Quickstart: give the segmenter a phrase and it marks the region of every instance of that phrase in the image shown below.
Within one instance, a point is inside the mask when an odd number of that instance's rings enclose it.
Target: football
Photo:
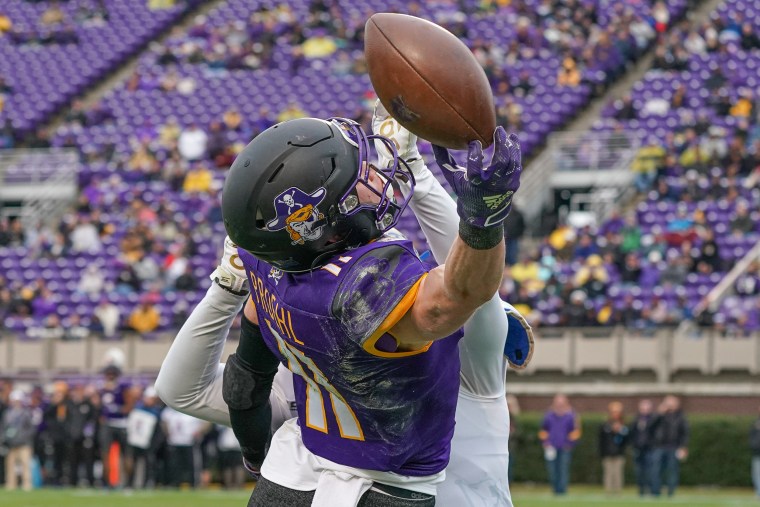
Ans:
[[[493,95],[489,82],[482,68],[466,45],[446,29],[426,20],[412,16],[392,13],[376,13],[367,20],[365,28],[365,53],[370,79],[380,101],[397,121],[421,138],[441,146],[454,149],[465,149],[471,140],[480,140],[484,147],[490,145],[496,124]]]

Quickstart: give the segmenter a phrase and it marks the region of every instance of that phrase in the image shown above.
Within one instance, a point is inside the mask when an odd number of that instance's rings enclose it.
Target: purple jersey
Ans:
[[[125,395],[129,387],[126,383],[118,383],[113,387],[107,387],[103,386],[99,391],[101,402],[101,413],[108,423],[115,422],[126,423],[126,414],[123,413],[125,402]]]
[[[262,333],[267,344],[294,373],[294,388],[303,443],[314,454],[342,465],[414,476],[430,475],[443,470],[448,463],[459,383],[459,358],[457,345],[461,332],[411,352],[396,352],[396,342],[387,332],[413,304],[420,283],[429,269],[417,258],[410,241],[380,241],[335,256],[330,263],[315,271],[295,274],[283,272],[239,249],[239,254],[247,271]]]

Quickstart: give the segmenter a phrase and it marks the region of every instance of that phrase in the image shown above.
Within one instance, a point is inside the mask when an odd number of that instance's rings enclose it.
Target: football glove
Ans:
[[[519,370],[526,368],[532,358],[534,346],[534,338],[532,328],[525,318],[509,303],[502,302],[508,321],[508,330],[504,353],[511,368]]]
[[[244,468],[254,480],[258,481],[261,476],[261,464],[255,465],[247,459],[244,454],[242,458]]]
[[[503,127],[497,127],[493,135],[495,149],[491,164],[484,168],[483,151],[480,141],[470,141],[469,146],[466,168],[459,167],[446,148],[432,145],[436,161],[441,168],[444,176],[457,196],[457,211],[460,218],[471,226],[484,229],[500,226],[511,210],[513,194],[519,189],[522,169],[520,147],[517,136],[513,134],[507,135]]]
[[[395,144],[399,158],[405,161],[416,179],[427,169],[417,147],[417,136],[399,124],[387,111],[378,99],[373,113],[372,126],[373,133],[387,138]],[[378,167],[382,168],[387,167],[393,162],[393,157],[385,143],[375,139],[375,146],[378,156]]]
[[[224,241],[224,251],[219,265],[210,276],[210,279],[227,291],[240,296],[245,295],[249,293],[248,281],[244,267],[238,255],[237,247],[227,235]]]

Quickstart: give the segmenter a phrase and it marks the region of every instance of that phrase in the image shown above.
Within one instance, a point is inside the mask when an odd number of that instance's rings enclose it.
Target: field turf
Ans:
[[[43,489],[27,493],[17,491],[11,492],[0,490],[0,506],[5,507],[245,507],[249,494],[245,491],[200,490],[196,491],[127,491],[109,492],[97,490],[69,489]],[[683,488],[674,498],[650,499],[639,499],[632,489],[627,489],[621,496],[612,498],[604,495],[599,488],[574,487],[566,497],[554,498],[545,487],[516,486],[512,495],[516,507],[631,507],[665,505],[673,505],[695,507],[760,507],[760,501],[748,490],[722,490]]]

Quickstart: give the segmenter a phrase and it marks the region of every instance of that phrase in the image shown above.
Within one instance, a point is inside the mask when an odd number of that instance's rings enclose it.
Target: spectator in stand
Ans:
[[[0,149],[12,149],[15,144],[15,136],[12,125],[9,119],[6,118],[0,126]],[[3,108],[3,99],[4,95],[2,91],[0,91],[0,113]],[[2,87],[2,77],[0,77],[0,87]]]
[[[90,253],[96,253],[101,251],[102,247],[99,232],[97,228],[92,222],[89,216],[85,215],[80,215],[78,222],[71,233],[70,238],[72,252],[77,253],[83,252]]]
[[[522,255],[521,261],[511,266],[510,272],[512,280],[521,286],[525,287],[529,291],[537,291],[541,289],[543,285],[539,277],[540,271],[540,266],[533,256],[527,253]]]
[[[624,483],[625,449],[628,443],[629,429],[625,424],[623,416],[623,404],[616,401],[608,405],[608,420],[600,426],[599,439],[599,450],[602,461],[603,471],[603,481],[605,492],[609,494],[619,494],[622,490]]]
[[[557,79],[557,83],[559,86],[574,87],[578,86],[581,81],[581,74],[577,67],[576,61],[570,56],[566,56],[563,61],[562,66],[558,73]]]
[[[706,229],[700,234],[701,238],[701,243],[699,251],[699,257],[697,260],[697,265],[700,271],[708,273],[717,272],[721,270],[722,261],[720,255],[719,248],[715,240],[714,233],[711,229]]]
[[[184,273],[179,276],[175,281],[174,285],[177,290],[182,291],[193,291],[198,289],[198,282],[195,277],[193,273],[192,265],[188,264],[185,268]]]
[[[277,117],[277,123],[281,122],[304,117],[308,114],[294,102],[291,101],[286,108],[281,111]]]
[[[167,406],[161,413],[161,423],[163,430],[167,437],[171,475],[169,483],[174,487],[178,487],[183,484],[188,484],[192,487],[198,485],[201,464],[199,458],[198,447],[204,434],[210,429],[211,424],[179,412]]]
[[[542,443],[550,482],[555,495],[563,495],[567,493],[569,478],[572,451],[581,436],[580,418],[572,408],[566,396],[558,393],[554,398],[551,407],[544,417],[538,436]]]
[[[118,307],[103,297],[100,302],[93,311],[93,319],[96,324],[96,329],[99,329],[102,333],[104,338],[109,339],[114,337],[119,326],[120,318],[120,313]]]
[[[154,179],[158,174],[160,170],[160,166],[156,154],[150,145],[151,141],[148,138],[143,140],[134,142],[134,150],[126,165],[130,171],[141,173],[148,179]]]
[[[19,390],[15,390],[10,393],[9,399],[10,405],[3,413],[0,422],[0,440],[8,449],[5,459],[5,489],[14,490],[18,487],[17,467],[21,468],[22,484],[22,490],[31,491],[32,487],[32,447],[35,436],[35,426],[33,422],[31,410],[25,406],[25,394]]]
[[[42,14],[40,17],[40,23],[44,25],[57,25],[63,22],[65,18],[65,14],[61,8],[57,1],[52,1],[48,7]]]
[[[86,340],[90,335],[90,330],[81,324],[80,316],[76,313],[74,313],[64,321],[64,333],[62,337],[63,341],[77,341]]]
[[[183,191],[187,193],[207,193],[210,191],[213,180],[213,176],[211,172],[208,168],[205,163],[200,163],[190,170],[186,176],[183,185]]]
[[[750,430],[749,440],[750,450],[752,455],[751,470],[751,476],[756,495],[760,500],[760,415],[754,422]]]
[[[243,124],[242,126],[243,117],[237,109],[233,107],[227,110],[222,116],[222,120],[227,131],[238,132],[242,130]]]
[[[684,47],[690,54],[699,55],[705,54],[707,50],[706,41],[700,36],[699,32],[695,30],[691,30],[683,44]]]
[[[168,160],[163,164],[162,179],[167,182],[171,191],[178,192],[181,188],[183,183],[189,166],[187,161],[183,159],[176,149],[171,152]]]
[[[217,160],[224,152],[228,144],[226,134],[223,128],[223,124],[218,121],[212,121],[209,126],[209,135],[207,147],[208,151],[208,157],[214,161],[217,167],[221,167],[217,162]]]
[[[750,22],[743,22],[741,29],[741,46],[745,51],[749,51],[753,49],[760,49],[760,38],[755,32],[754,28]]]
[[[190,265],[188,259],[185,247],[178,243],[173,245],[169,249],[169,253],[164,260],[163,269],[166,285],[170,287],[174,286],[177,278],[183,274]]]
[[[188,161],[197,161],[202,159],[207,153],[207,149],[208,135],[196,123],[192,123],[189,127],[183,130],[178,139],[178,150],[181,156]]]
[[[182,130],[175,117],[170,117],[165,124],[158,129],[158,145],[166,149],[172,150],[177,147],[177,143]]]
[[[0,36],[12,30],[13,26],[12,20],[10,18],[7,14],[0,12]],[[0,92],[2,92],[2,89],[0,89]]]
[[[43,285],[39,292],[39,294],[32,302],[33,316],[38,319],[42,319],[54,314],[57,310],[58,304],[51,290]]]
[[[730,109],[729,112],[730,115],[735,117],[750,118],[753,112],[754,100],[754,94],[750,88],[739,89],[739,97]]]
[[[575,287],[582,289],[591,299],[605,295],[609,282],[609,275],[606,268],[603,263],[602,258],[598,255],[594,254],[589,256],[576,274],[573,280]]]
[[[668,395],[661,403],[652,426],[653,436],[652,465],[652,494],[656,497],[660,496],[663,476],[664,474],[668,496],[673,497],[680,480],[680,462],[686,459],[688,452],[687,446],[689,429],[686,419],[680,408],[680,401],[676,396]]]
[[[520,240],[526,231],[526,226],[524,218],[517,206],[513,206],[512,211],[505,221],[506,253],[506,263],[511,266],[517,262],[519,255],[519,250]]]
[[[334,38],[328,34],[324,29],[318,29],[314,31],[314,35],[308,38],[302,45],[303,56],[308,59],[326,58],[334,53],[338,48]]]
[[[144,298],[142,303],[131,313],[128,323],[130,328],[141,334],[149,333],[157,329],[160,322],[160,314],[154,305],[146,298]]]
[[[644,496],[651,491],[651,483],[653,436],[653,426],[656,419],[653,413],[653,406],[651,400],[645,399],[641,399],[638,405],[638,412],[630,426],[630,442],[633,449],[634,468],[638,487],[639,496]]]
[[[69,430],[71,441],[68,467],[70,472],[70,485],[75,486],[79,485],[80,473],[80,467],[84,472],[83,478],[91,488],[95,484],[94,467],[96,455],[96,438],[98,426],[98,411],[85,385],[80,383],[72,386],[70,391],[71,411]]]
[[[98,264],[93,264],[88,265],[81,277],[77,289],[80,293],[92,295],[96,295],[102,293],[105,283],[104,284],[105,277]]]
[[[38,339],[51,340],[59,340],[63,338],[65,333],[58,316],[54,314],[49,314],[44,320],[41,326],[37,325],[30,327],[27,331],[27,335]]]
[[[588,299],[588,295],[582,290],[578,289],[572,291],[569,295],[569,301],[561,307],[560,324],[569,327],[581,327],[593,325],[595,319],[593,313],[593,308],[592,304]]]

